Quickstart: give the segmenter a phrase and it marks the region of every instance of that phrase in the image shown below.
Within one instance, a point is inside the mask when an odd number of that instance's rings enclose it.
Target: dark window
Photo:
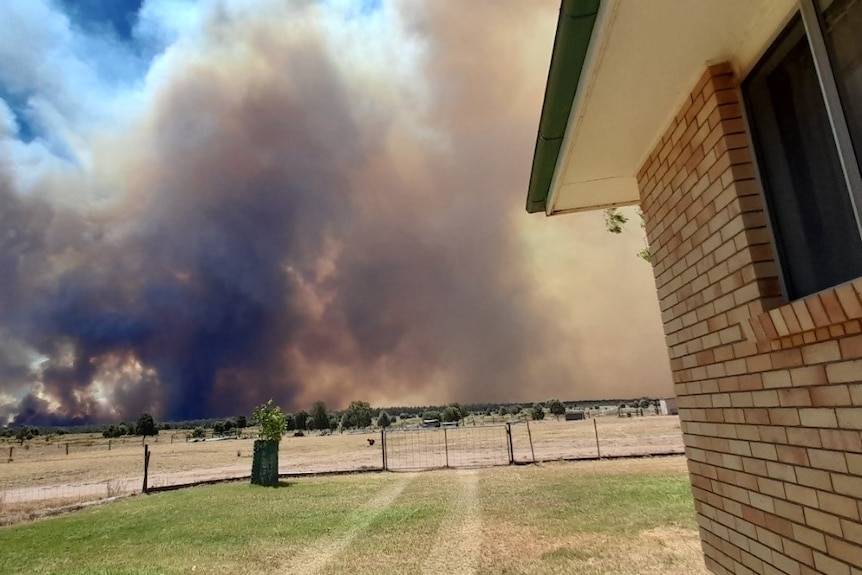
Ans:
[[[862,276],[862,239],[814,61],[801,17],[796,17],[754,69],[743,84],[744,95],[786,291],[788,299],[796,299]],[[836,20],[832,39],[835,53],[847,60],[848,78],[844,90],[848,97],[860,103],[859,51],[860,45],[856,36],[845,31]],[[851,37],[851,46],[846,47],[842,34]],[[857,3],[837,0],[830,5]]]
[[[819,4],[823,10],[822,15],[822,25],[824,38],[834,74],[844,113],[853,141],[857,162],[862,163],[862,0],[820,0]]]

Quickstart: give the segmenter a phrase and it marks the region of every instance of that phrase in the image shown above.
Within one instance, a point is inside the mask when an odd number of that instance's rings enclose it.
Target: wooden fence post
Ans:
[[[150,458],[150,453],[148,444],[144,444],[144,465],[143,484],[142,491],[145,495],[148,491],[148,469]]]
[[[530,428],[529,421],[526,421],[526,425],[528,433],[528,437],[531,451],[532,459],[533,463],[537,462],[536,461],[535,455]]]
[[[597,419],[593,419],[594,424],[597,452],[598,458],[601,459],[601,454],[599,441],[599,437],[597,427]]]

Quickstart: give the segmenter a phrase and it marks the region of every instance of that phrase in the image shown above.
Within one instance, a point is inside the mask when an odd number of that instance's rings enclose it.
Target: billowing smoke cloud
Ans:
[[[357,398],[391,404],[613,397],[669,392],[669,379],[648,266],[634,260],[638,239],[608,237],[596,216],[556,220],[526,216],[522,207],[555,17],[554,1],[539,7],[524,2],[306,2],[149,0],[138,11],[118,15],[125,27],[112,27],[51,3],[3,3],[0,18],[40,41],[24,58],[14,40],[0,40],[0,373],[0,422],[68,423],[127,419],[149,409],[166,420],[240,413],[271,396],[287,408],[303,407],[320,398],[335,408]]]

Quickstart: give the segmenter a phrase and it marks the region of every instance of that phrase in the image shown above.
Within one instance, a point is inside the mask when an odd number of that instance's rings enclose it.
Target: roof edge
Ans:
[[[531,170],[526,205],[527,213],[534,213],[546,210],[547,201],[574,99],[585,63],[600,6],[602,0],[562,0],[556,30]]]

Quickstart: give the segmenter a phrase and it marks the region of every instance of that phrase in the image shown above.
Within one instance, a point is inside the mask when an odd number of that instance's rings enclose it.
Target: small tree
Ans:
[[[154,419],[151,413],[145,412],[141,414],[135,427],[135,434],[142,436],[153,436],[158,435],[159,431]]]
[[[28,426],[24,425],[17,430],[15,437],[19,442],[22,446],[25,440],[31,440],[34,435],[32,431]]]
[[[447,422],[457,422],[461,420],[463,416],[459,409],[456,407],[451,405],[446,407],[443,411],[441,415],[442,421]]]
[[[551,414],[553,414],[558,420],[560,415],[564,415],[566,410],[564,404],[560,401],[556,399],[552,399],[547,402],[547,406]]]
[[[242,415],[240,415],[235,418],[235,427],[238,428],[242,429],[246,427],[247,427],[247,420],[246,416]]]
[[[329,428],[329,417],[326,405],[323,401],[318,401],[312,406],[311,417],[314,423],[314,427],[321,430]]]
[[[349,415],[350,427],[364,428],[371,425],[373,417],[373,412],[369,403],[362,401],[352,401],[345,412]]]
[[[390,417],[386,411],[382,411],[379,416],[377,420],[377,425],[380,427],[385,429],[391,425],[391,421]]]
[[[545,415],[544,410],[541,404],[537,403],[532,406],[531,411],[531,415],[532,419],[537,421],[539,420],[543,420]]]
[[[255,440],[251,479],[252,484],[268,486],[275,486],[278,482],[278,446],[285,432],[286,426],[285,416],[280,407],[275,405],[271,398],[267,403],[257,407],[252,414],[252,420],[257,425],[260,439]]]
[[[523,408],[519,405],[515,404],[508,407],[508,413],[511,415],[516,415],[520,413],[522,409]]]
[[[294,414],[294,417],[296,428],[301,431],[307,429],[307,422],[309,418],[309,414],[304,410],[300,410]]]
[[[191,434],[192,438],[205,438],[206,433],[205,429],[201,426],[196,426],[198,427],[195,427]]]

